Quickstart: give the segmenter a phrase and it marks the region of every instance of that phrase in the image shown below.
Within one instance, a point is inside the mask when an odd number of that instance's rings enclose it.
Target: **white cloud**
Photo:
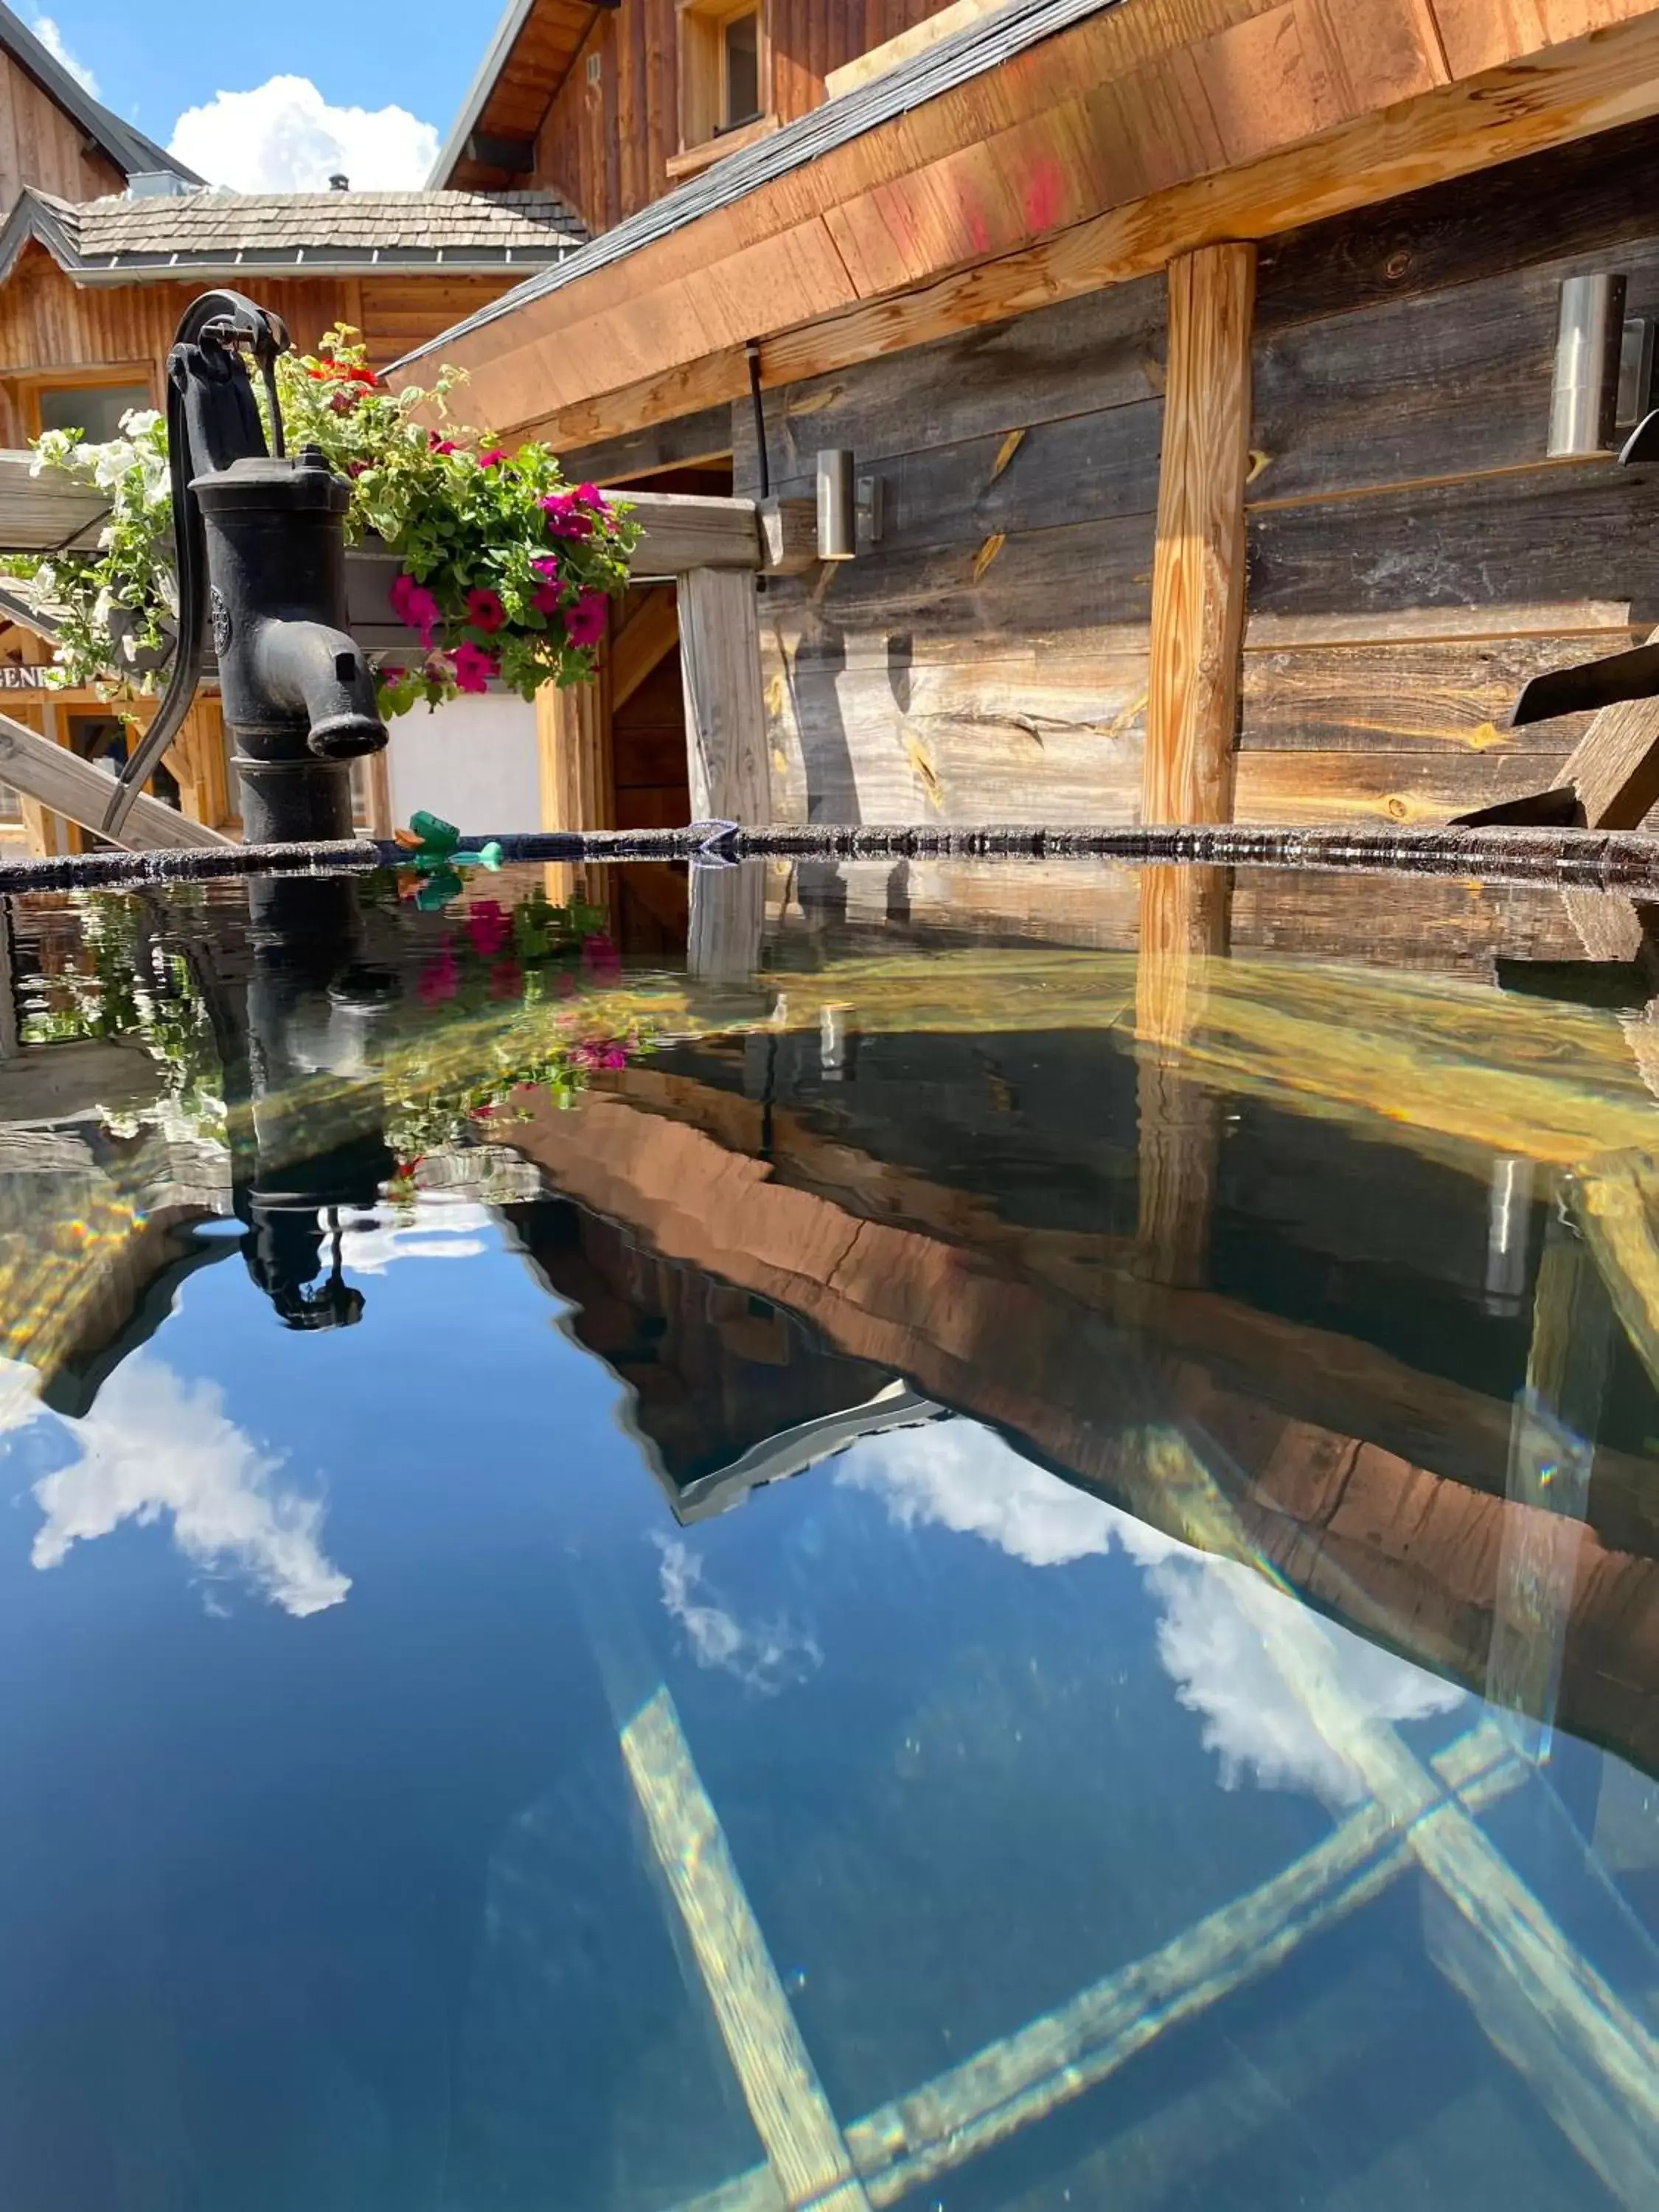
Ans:
[[[341,1247],[343,1265],[355,1274],[380,1274],[395,1261],[409,1259],[462,1259],[477,1256],[490,1248],[485,1234],[491,1219],[489,1210],[483,1206],[423,1196],[418,1224],[401,1224],[371,1215],[354,1218],[343,1227]]]
[[[174,1543],[185,1558],[208,1574],[239,1577],[292,1615],[305,1616],[342,1603],[351,1584],[320,1549],[323,1504],[275,1481],[283,1462],[266,1455],[223,1413],[222,1395],[212,1384],[189,1385],[158,1359],[138,1353],[116,1370],[86,1418],[60,1419],[15,1388],[0,1394],[0,1428],[16,1429],[33,1419],[57,1421],[80,1448],[77,1458],[33,1486],[45,1517],[32,1545],[32,1565],[43,1571],[60,1566],[76,1543],[96,1540],[130,1520],[146,1526],[170,1516]]]
[[[660,1586],[664,1607],[684,1631],[696,1664],[730,1674],[749,1688],[770,1695],[804,1680],[821,1664],[822,1653],[810,1633],[797,1629],[785,1616],[746,1628],[704,1588],[702,1565],[683,1540],[653,1532],[661,1554]]]
[[[58,25],[50,15],[42,15],[34,16],[31,27],[34,34],[49,53],[57,60],[95,98],[100,96],[99,82],[94,72],[68,50]]]
[[[930,1522],[978,1537],[1032,1566],[1051,1566],[1108,1553],[1118,1543],[1142,1571],[1161,1611],[1158,1654],[1182,1704],[1203,1717],[1202,1741],[1218,1758],[1222,1786],[1234,1789],[1247,1774],[1264,1788],[1305,1790],[1334,1807],[1351,1804],[1364,1793],[1359,1777],[1341,1751],[1328,1740],[1267,1650],[1238,1594],[1248,1577],[1258,1604],[1262,1594],[1251,1567],[1194,1550],[1032,1465],[989,1430],[957,1419],[855,1446],[839,1464],[837,1480],[880,1494],[894,1518],[907,1526]],[[1465,1692],[1309,1612],[1290,1595],[1268,1589],[1266,1601],[1285,1609],[1286,1643],[1332,1693],[1322,1705],[1384,1723],[1419,1718],[1457,1706]]]
[[[355,189],[399,190],[423,185],[439,149],[436,129],[396,105],[374,110],[331,105],[308,78],[278,75],[249,92],[220,92],[205,105],[188,109],[178,118],[168,151],[212,183],[241,191],[306,191],[326,190],[331,173],[343,172]]]

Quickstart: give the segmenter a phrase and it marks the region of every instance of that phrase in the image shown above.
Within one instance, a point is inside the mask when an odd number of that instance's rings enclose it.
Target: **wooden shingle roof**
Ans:
[[[376,267],[491,272],[520,267],[527,273],[555,264],[586,242],[589,234],[559,196],[543,191],[495,194],[431,190],[262,195],[203,191],[150,198],[111,198],[76,204],[32,189],[23,193],[0,240],[0,279],[4,279],[27,238],[35,238],[82,283],[129,282],[179,276],[234,276],[238,270],[368,271]]]

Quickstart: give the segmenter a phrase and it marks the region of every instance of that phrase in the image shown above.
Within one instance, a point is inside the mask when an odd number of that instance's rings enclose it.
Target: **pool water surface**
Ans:
[[[1299,901],[1206,872],[881,868],[691,884],[760,917],[746,958],[688,958],[675,937],[684,877],[507,873],[428,909],[381,878],[11,900],[0,1099],[0,2203],[10,2212],[843,2212],[1585,2207],[1659,2203],[1659,1121],[1644,994],[1623,970],[1587,979],[1558,895],[1314,880]]]

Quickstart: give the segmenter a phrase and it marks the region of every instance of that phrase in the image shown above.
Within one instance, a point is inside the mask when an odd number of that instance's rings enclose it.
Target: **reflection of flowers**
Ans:
[[[489,1053],[491,1064],[480,1073],[473,1058],[463,1079],[404,1082],[405,1103],[387,1133],[387,1140],[403,1163],[402,1187],[407,1188],[418,1156],[466,1139],[483,1124],[522,1118],[539,1094],[569,1105],[598,1073],[619,1071],[651,1046],[651,1039],[635,1021],[619,1022],[591,995],[613,988],[622,980],[623,964],[601,911],[579,900],[556,907],[538,891],[506,909],[495,897],[481,898],[459,916],[459,927],[427,961],[417,979],[416,995],[426,1008],[446,1007],[452,1015],[489,1016],[503,1003],[523,1002]]]
[[[135,1036],[160,1065],[168,1095],[185,1109],[215,1122],[222,1110],[222,1071],[208,1008],[188,960],[159,943],[150,932],[143,902],[127,894],[93,892],[73,895],[79,927],[74,945],[60,958],[43,947],[43,975],[29,994],[37,1002],[23,1015],[21,1042],[31,1044],[101,1037]]]
[[[453,999],[459,987],[460,971],[453,948],[447,943],[422,970],[417,981],[417,994],[422,1005],[435,1006]]]
[[[482,960],[495,960],[512,934],[512,919],[494,898],[477,901],[464,916],[465,929],[473,950]]]

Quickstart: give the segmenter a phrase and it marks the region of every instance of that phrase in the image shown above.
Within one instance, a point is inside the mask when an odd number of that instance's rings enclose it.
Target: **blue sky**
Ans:
[[[125,0],[11,0],[18,13],[38,29],[43,14],[55,22],[63,48],[95,76],[100,98],[165,145],[182,110],[210,104],[221,93],[247,93],[283,75],[310,79],[327,104],[371,110],[398,106],[445,136],[500,18],[497,0],[401,0],[392,11],[327,0],[287,0],[281,9],[226,5],[223,0],[149,0],[137,8]],[[246,183],[229,175],[215,181]]]

